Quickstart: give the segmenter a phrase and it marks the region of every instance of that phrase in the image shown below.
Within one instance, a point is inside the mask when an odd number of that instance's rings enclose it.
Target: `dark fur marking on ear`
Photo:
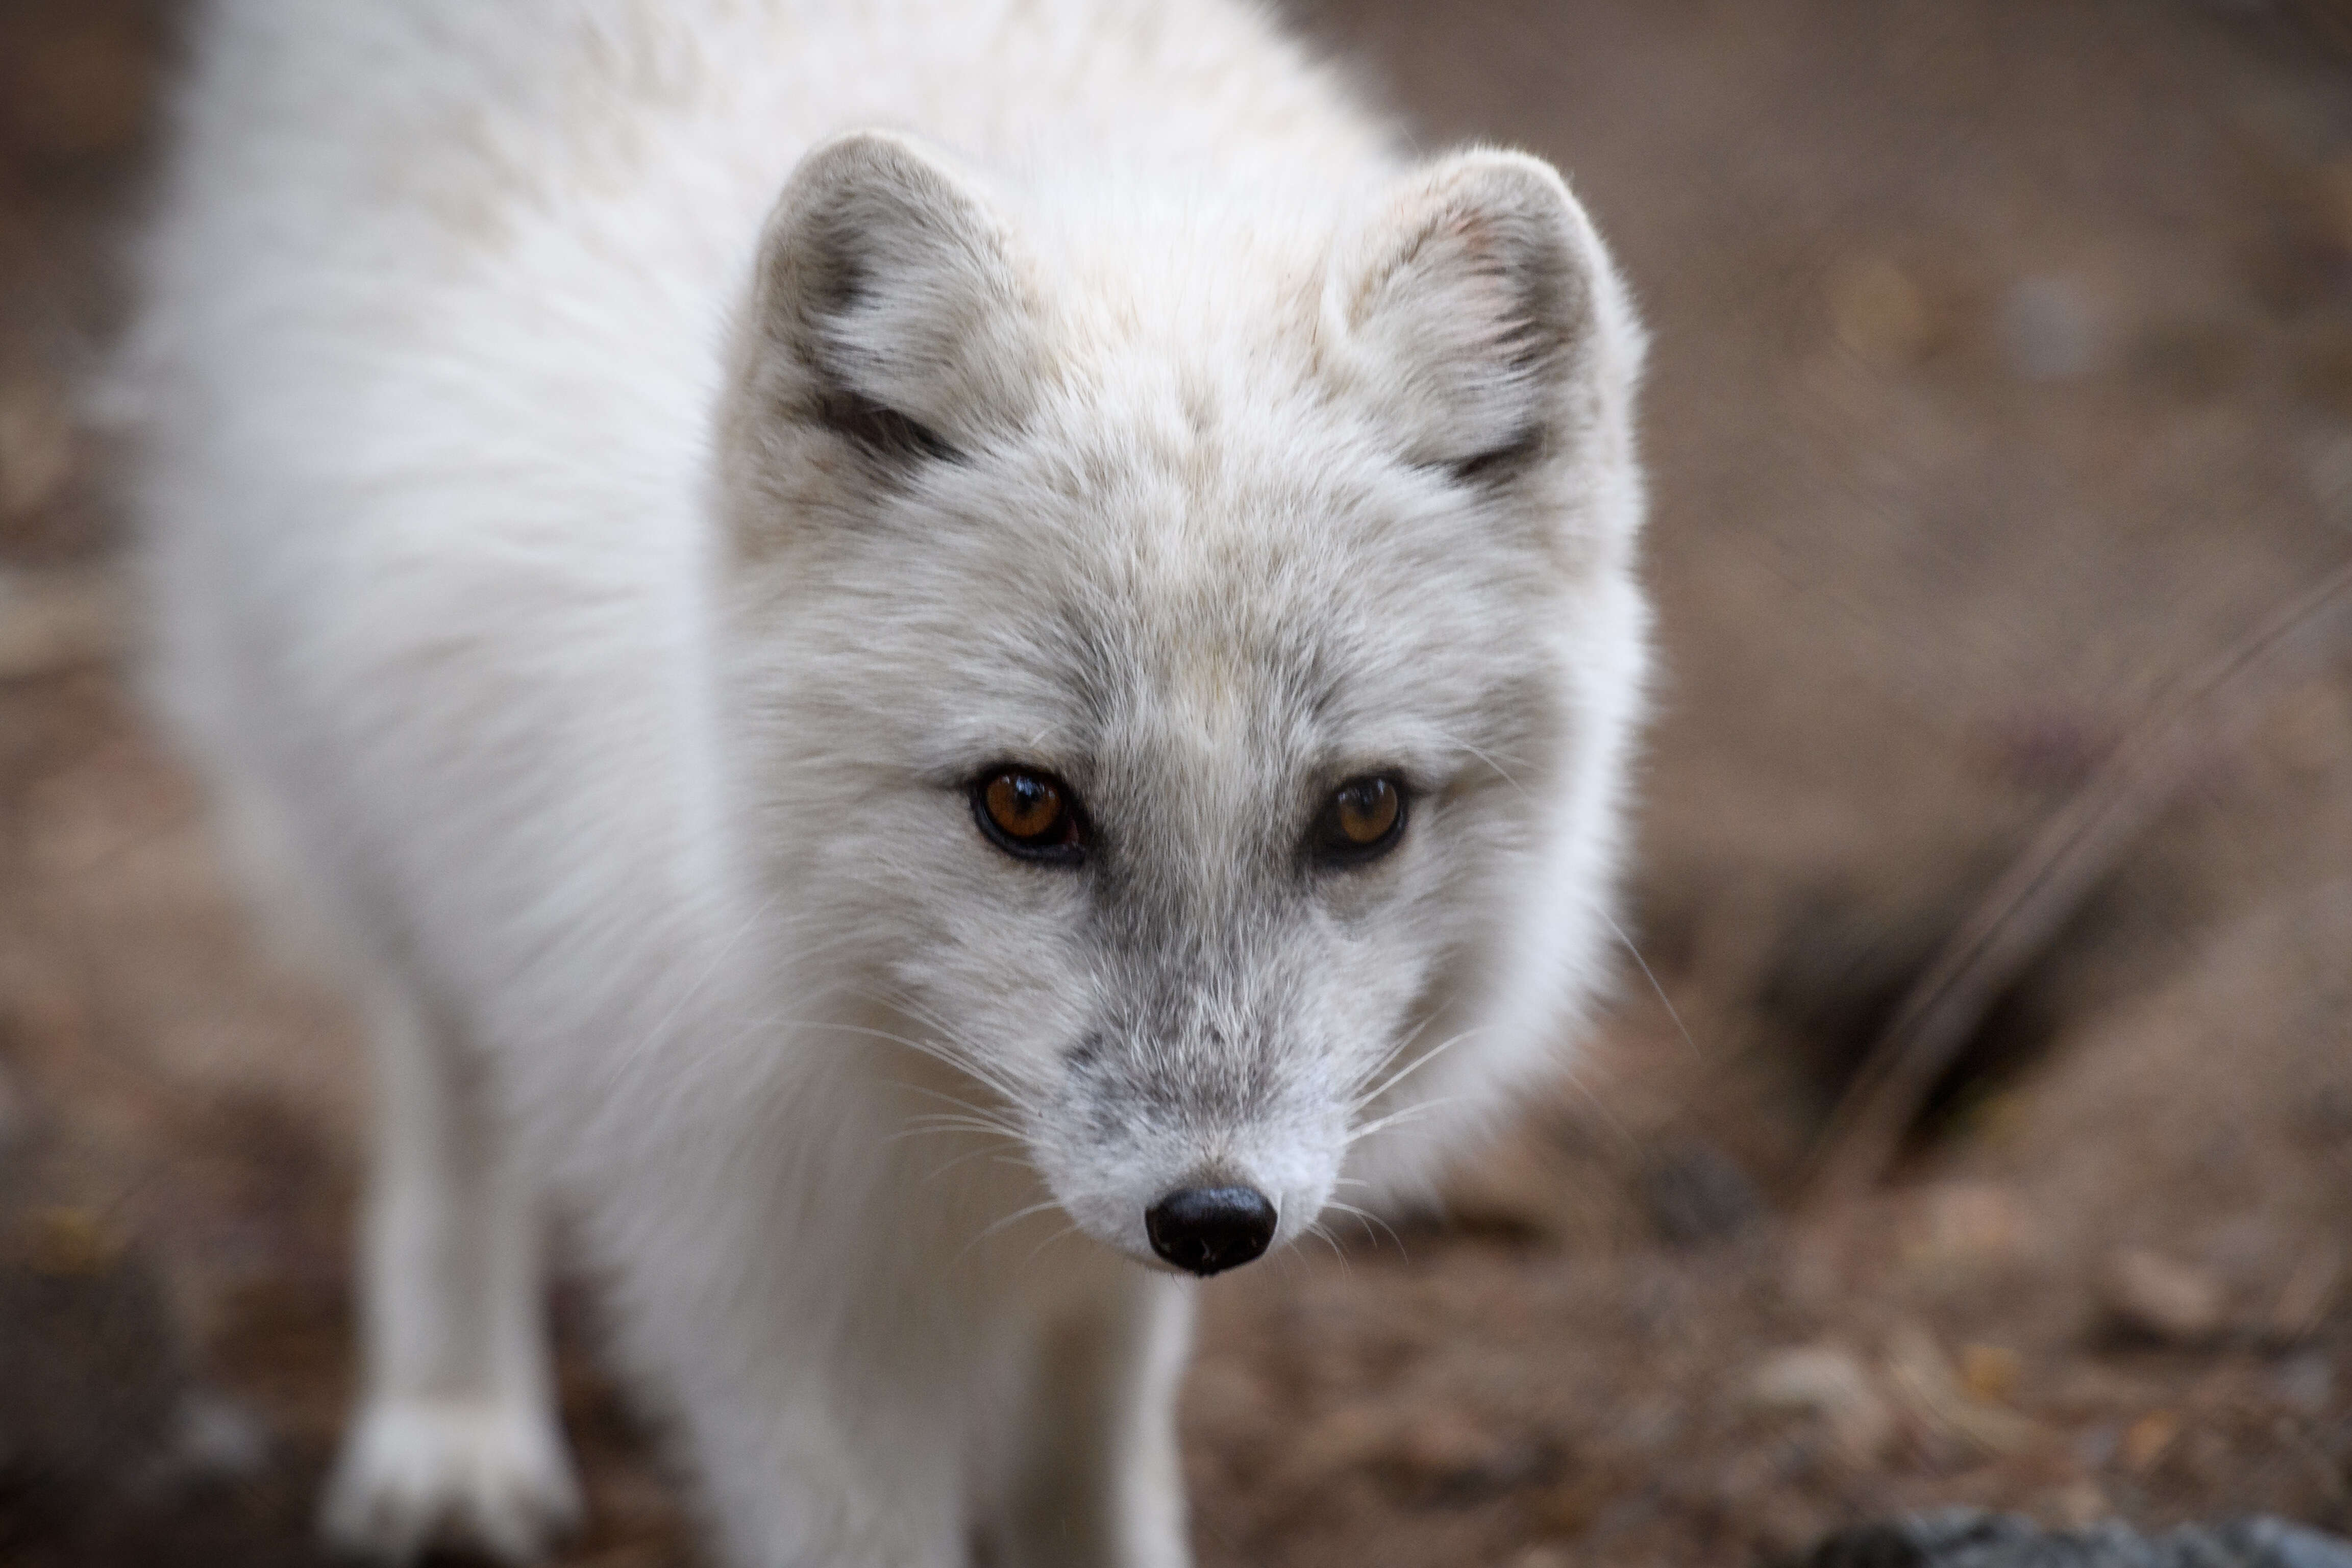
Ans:
[[[1547,444],[1542,428],[1529,427],[1516,434],[1505,444],[1460,459],[1438,465],[1455,482],[1466,486],[1489,486],[1504,483],[1518,476],[1540,456]]]
[[[817,422],[870,455],[900,465],[924,461],[961,462],[963,454],[939,434],[906,414],[853,392],[837,390],[825,395],[818,404]]]

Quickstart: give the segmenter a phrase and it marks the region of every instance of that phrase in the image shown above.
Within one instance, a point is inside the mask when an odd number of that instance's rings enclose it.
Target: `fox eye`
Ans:
[[[1349,780],[1333,793],[1317,820],[1310,844],[1316,858],[1327,864],[1344,865],[1367,862],[1388,852],[1400,841],[1406,819],[1405,793],[1400,782],[1391,776],[1375,775]]]
[[[1053,775],[1024,768],[1005,767],[988,772],[971,789],[975,818],[983,834],[1003,851],[1021,858],[1068,864],[1082,859],[1086,845],[1085,825],[1074,794]]]

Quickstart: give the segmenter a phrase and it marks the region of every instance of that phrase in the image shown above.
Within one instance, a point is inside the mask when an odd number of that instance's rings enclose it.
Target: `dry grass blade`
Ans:
[[[1927,1097],[2001,995],[2017,980],[2128,848],[2179,792],[2201,758],[2234,740],[2263,708],[2265,698],[2339,649],[2352,606],[2352,564],[2347,564],[2287,605],[2200,670],[2132,734],[2111,759],[2046,823],[1939,951],[1871,1050],[1833,1114],[1815,1160],[1811,1196],[1818,1202],[1853,1197],[1881,1178]]]

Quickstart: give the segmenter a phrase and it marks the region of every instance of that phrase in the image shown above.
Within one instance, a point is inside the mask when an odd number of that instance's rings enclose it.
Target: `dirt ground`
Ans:
[[[1567,168],[1613,241],[1656,331],[1647,429],[1665,680],[1645,778],[1633,964],[1573,1085],[1462,1176],[1446,1208],[1210,1284],[1185,1419],[1203,1568],[1495,1563],[1515,1568],[1777,1563],[1842,1523],[1948,1503],[2146,1523],[2263,1511],[2352,1531],[2352,682],[2342,624],[2195,737],[2171,789],[1940,1082],[1891,1177],[1850,1203],[1808,1197],[1828,1113],[1904,987],[2041,824],[2086,788],[2168,692],[2352,551],[2352,12],[2256,0],[1634,0],[1569,5],[1323,0],[1301,16],[1426,132],[1525,143]],[[349,1388],[347,1239],[362,1090],[347,1018],[268,967],[233,905],[190,791],[126,689],[114,455],[75,401],[121,308],[117,257],[146,163],[172,11],[160,0],[0,0],[0,1563],[35,1565],[310,1563],[310,1502]],[[677,1493],[591,1354],[591,1313],[573,1290],[561,1301],[568,1414],[591,1488],[593,1524],[562,1561],[606,1568],[692,1560]]]

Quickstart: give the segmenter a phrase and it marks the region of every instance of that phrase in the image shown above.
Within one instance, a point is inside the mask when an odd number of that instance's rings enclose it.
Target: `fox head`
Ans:
[[[1435,1155],[1548,1061],[1601,967],[1627,741],[1640,706],[1646,618],[1633,564],[1642,499],[1631,431],[1642,336],[1586,215],[1549,165],[1508,152],[1466,151],[1362,191],[1220,185],[1215,202],[1116,185],[996,186],[903,137],[858,133],[818,147],[792,175],[761,240],[719,424],[733,727],[749,736],[738,780],[750,841],[797,914],[777,961],[824,949],[822,973],[855,972],[894,1037],[956,1067],[974,1111],[1016,1137],[1053,1200],[1095,1239],[1132,1256],[1208,1274],[1295,1238],[1331,1204],[1422,1178]]]

